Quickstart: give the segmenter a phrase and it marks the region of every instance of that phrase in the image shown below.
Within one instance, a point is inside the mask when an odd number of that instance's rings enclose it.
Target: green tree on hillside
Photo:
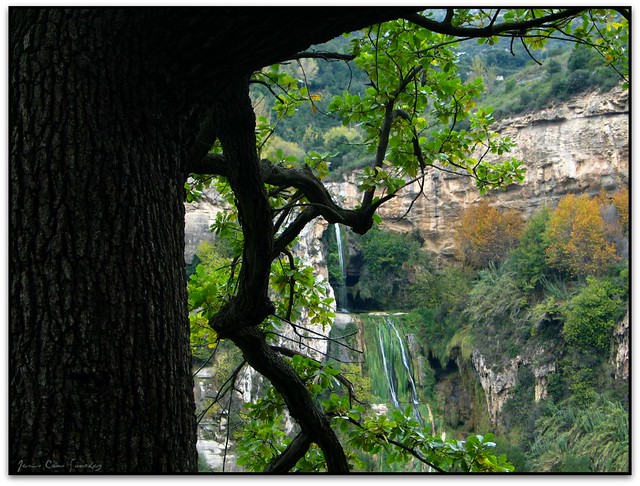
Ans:
[[[547,208],[543,208],[530,217],[526,224],[522,232],[517,246],[509,256],[508,265],[524,290],[534,290],[540,286],[549,270],[546,257],[547,241],[544,237],[550,216],[550,210]]]
[[[621,297],[622,291],[610,281],[587,276],[587,285],[574,297],[568,303],[565,310],[565,322],[563,328],[563,334],[569,343],[585,350],[603,354],[609,351],[613,329],[622,316],[625,307]]]

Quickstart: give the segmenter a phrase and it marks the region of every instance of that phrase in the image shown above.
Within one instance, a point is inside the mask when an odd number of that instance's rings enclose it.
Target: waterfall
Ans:
[[[336,304],[341,311],[346,312],[347,308],[346,276],[346,269],[343,246],[340,226],[337,222],[334,226],[335,235],[337,243],[338,256],[341,274],[337,287]]]
[[[401,409],[397,396],[397,390],[395,378],[395,374],[392,366],[387,360],[384,348],[384,339],[382,334],[381,327],[378,327],[379,342],[385,375],[388,386],[389,392],[394,405],[397,409]]]
[[[419,400],[412,371],[410,367],[408,358],[402,337],[398,331],[391,318],[387,316],[386,320],[396,334],[400,348],[402,362],[407,374],[411,387],[414,417],[422,424],[422,418],[418,410]]]
[[[413,416],[420,424],[424,424],[419,408],[421,404],[411,364],[411,359],[403,337],[397,328],[393,320],[388,315],[378,315],[376,322],[378,347],[380,351],[379,358],[380,379],[378,387],[385,385],[390,400],[397,409],[403,410],[407,403],[412,402]],[[381,380],[384,374],[384,381]]]

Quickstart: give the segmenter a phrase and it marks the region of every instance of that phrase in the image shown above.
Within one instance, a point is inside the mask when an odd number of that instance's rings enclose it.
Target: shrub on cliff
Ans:
[[[608,350],[611,339],[612,331],[616,323],[620,320],[625,309],[625,305],[621,298],[622,290],[609,279],[599,279],[592,277],[587,277],[587,285],[574,297],[568,303],[565,310],[565,321],[563,329],[563,333],[568,342],[583,349],[592,350],[602,354]]]

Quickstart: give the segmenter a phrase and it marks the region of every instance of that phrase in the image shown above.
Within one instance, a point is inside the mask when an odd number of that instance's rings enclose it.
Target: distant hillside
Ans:
[[[550,41],[545,49],[528,53],[520,44],[512,45],[505,39],[500,39],[487,52],[487,46],[470,41],[459,45],[459,69],[463,79],[483,78],[486,93],[477,103],[482,106],[493,106],[495,119],[520,115],[555,106],[585,91],[608,92],[621,82],[620,76],[597,52],[562,41]],[[314,103],[303,103],[292,117],[281,120],[263,155],[268,157],[281,148],[284,155],[300,158],[312,151],[331,154],[330,178],[337,181],[343,174],[367,164],[371,156],[366,150],[363,132],[356,126],[343,126],[340,120],[329,113],[327,107],[333,98],[347,91],[352,94],[361,93],[366,87],[367,77],[352,62],[307,59],[290,63],[287,68],[302,84],[306,84],[310,94],[314,96]],[[264,86],[254,85],[257,114],[272,119],[273,96]],[[340,37],[320,46],[315,46],[313,50],[345,53],[349,51],[350,37]]]

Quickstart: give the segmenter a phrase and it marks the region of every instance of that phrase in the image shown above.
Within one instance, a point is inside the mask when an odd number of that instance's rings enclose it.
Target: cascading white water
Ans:
[[[391,398],[395,407],[400,410],[400,405],[397,396],[396,383],[388,362],[386,356],[384,348],[384,339],[380,327],[378,327],[379,344],[383,363],[383,367],[389,390]]]
[[[413,374],[410,368],[408,359],[403,340],[392,319],[387,316],[386,320],[393,330],[398,340],[401,353],[401,359],[411,386],[412,400],[414,406],[413,411],[415,418],[422,423],[422,418],[418,410],[419,400],[418,395],[413,376]]]
[[[343,246],[341,234],[340,224],[337,223],[333,225],[334,227],[335,235],[337,243],[338,255],[341,273],[340,280],[337,287],[337,294],[336,298],[340,311],[346,312],[347,308],[346,276],[346,269]]]

